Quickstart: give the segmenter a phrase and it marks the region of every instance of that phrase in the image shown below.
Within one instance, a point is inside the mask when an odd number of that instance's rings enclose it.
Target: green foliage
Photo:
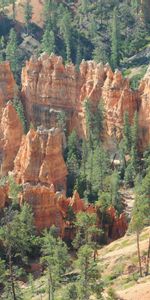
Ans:
[[[52,31],[50,23],[47,23],[45,27],[44,33],[42,39],[41,48],[43,52],[45,52],[50,55],[51,53],[55,53],[55,36],[53,30]]]
[[[63,293],[62,300],[71,300],[69,299],[73,300],[77,300],[78,298],[77,287],[75,283],[72,283],[68,284],[64,292]]]
[[[5,48],[5,41],[3,35],[0,39],[0,64],[3,60],[4,62]]]
[[[18,78],[19,64],[18,55],[19,57],[18,50],[17,41],[17,37],[15,32],[14,29],[11,29],[10,31],[9,38],[6,49],[6,58],[9,62],[10,60],[11,68],[12,70],[16,79]]]
[[[91,214],[82,212],[77,214],[75,224],[74,222],[76,229],[76,236],[73,242],[73,246],[78,249],[81,246],[86,244],[87,245],[88,245],[94,249],[95,249],[95,241],[94,237],[99,234],[100,234],[100,230],[97,228],[96,223],[96,214]]]
[[[60,32],[62,35],[64,40],[66,51],[66,59],[68,63],[71,59],[71,28],[72,20],[70,12],[68,10],[64,10],[64,12],[61,20],[60,21]],[[68,25],[69,23],[69,27]]]
[[[102,289],[103,291],[102,283],[100,278],[100,274],[98,270],[96,261],[94,261],[92,255],[93,251],[91,247],[88,245],[84,245],[79,249],[78,254],[78,258],[76,262],[77,265],[80,271],[80,276],[78,282],[78,291],[79,299],[83,300],[87,299],[86,300],[90,299],[90,296],[94,294],[96,295],[96,299],[102,299]]]
[[[124,140],[125,152],[126,154],[130,153],[131,147],[131,129],[129,120],[129,116],[128,112],[125,112],[124,117],[124,126],[123,130],[124,136]]]
[[[115,8],[113,12],[112,29],[111,46],[111,63],[113,68],[115,69],[119,64],[120,57],[119,50],[119,26],[117,16],[117,9]]]
[[[150,171],[149,169],[146,175],[143,179],[139,187],[139,182],[137,182],[136,194],[136,198],[132,215],[131,224],[130,222],[130,227],[132,231],[136,231],[140,232],[144,227],[144,226],[148,226],[150,223],[149,214],[150,216],[150,175]]]
[[[65,111],[60,111],[58,114],[57,118],[58,126],[65,131],[66,130],[66,126],[67,118]]]
[[[17,203],[18,201],[18,195],[19,193],[22,189],[21,185],[17,184],[14,179],[12,175],[11,174],[8,178],[9,188],[9,198],[13,201],[11,202]]]
[[[70,134],[68,138],[67,149],[67,161],[66,161],[69,173],[67,183],[68,187],[67,192],[68,190],[68,196],[72,195],[72,193],[75,187],[75,184],[79,174],[80,154],[79,147],[79,140],[75,130],[73,130],[71,134]]]
[[[21,121],[23,128],[25,134],[27,131],[27,122],[25,117],[24,108],[22,103],[18,96],[18,92],[16,92],[14,97],[13,100],[13,104]]]
[[[6,272],[2,282],[4,286],[3,294],[2,295],[2,299],[23,299],[21,292],[18,285],[18,280],[22,273],[22,269],[20,265],[26,263],[26,255],[31,251],[32,243],[34,236],[33,220],[33,216],[32,212],[30,208],[27,204],[24,204],[18,212],[18,210],[14,210],[13,206],[9,206],[8,208],[4,209],[4,216],[1,222],[0,235],[0,239],[2,242],[2,246],[4,250],[7,264],[9,268],[6,268]]]
[[[58,237],[54,234],[54,230],[53,229],[49,231],[49,232],[45,230],[44,235],[42,239],[42,261],[44,264],[46,268],[46,273],[48,284],[48,291],[49,299],[52,300],[54,299],[54,295],[56,287],[58,287],[62,279],[62,277],[66,270],[66,268],[68,264],[68,252],[66,244]]]
[[[29,0],[26,0],[24,7],[24,18],[27,30],[27,34],[29,31],[29,25],[31,21],[32,17],[33,11],[32,5],[31,5]]]
[[[143,68],[142,69],[140,73],[136,75],[131,78],[130,85],[133,90],[137,90],[139,85],[140,80],[143,78],[146,72],[147,68],[147,66]]]

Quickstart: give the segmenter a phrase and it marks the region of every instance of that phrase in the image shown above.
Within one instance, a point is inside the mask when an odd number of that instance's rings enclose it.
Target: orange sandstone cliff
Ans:
[[[139,144],[144,148],[150,144],[150,67],[149,67],[143,79],[141,80],[139,88],[140,100],[140,105],[138,117],[139,119],[139,136],[140,140]]]
[[[136,93],[129,88],[129,83],[127,79],[124,79],[119,71],[113,73],[109,65],[98,64],[93,61],[82,61],[80,65],[80,71],[76,70],[73,64],[64,65],[61,57],[53,55],[49,56],[47,54],[43,54],[38,58],[32,57],[26,64],[22,71],[22,96],[23,96],[26,113],[29,123],[32,122],[35,126],[42,125],[50,129],[52,120],[51,114],[51,110],[54,109],[59,111],[63,109],[66,113],[68,118],[69,129],[76,128],[78,134],[82,137],[86,135],[85,124],[84,99],[89,99],[94,107],[96,107],[99,101],[103,99],[105,108],[106,134],[110,136],[114,136],[114,132],[120,137],[123,124],[123,116],[126,110],[128,111],[131,119],[132,120],[134,113],[137,109],[137,102]]]
[[[54,224],[58,227],[61,236],[66,237],[71,225],[67,219],[67,215],[68,207],[72,209],[75,214],[81,211],[86,211],[92,213],[97,210],[92,205],[86,206],[76,191],[72,198],[66,198],[65,194],[67,170],[62,153],[65,140],[63,133],[57,127],[57,114],[65,110],[67,117],[67,124],[70,132],[75,127],[80,137],[86,136],[85,121],[84,100],[87,99],[92,102],[93,109],[96,109],[99,100],[103,100],[105,108],[105,136],[113,138],[121,137],[123,125],[123,116],[126,110],[129,112],[131,123],[135,111],[139,109],[139,121],[141,128],[141,139],[145,140],[145,144],[149,142],[149,108],[148,104],[149,94],[149,72],[144,78],[140,85],[139,94],[131,90],[128,80],[123,78],[121,73],[118,70],[113,73],[109,65],[97,64],[92,61],[82,61],[78,72],[73,64],[64,65],[61,57],[43,54],[39,59],[32,57],[26,64],[22,71],[22,98],[26,113],[28,124],[33,123],[37,130],[30,129],[26,136],[23,136],[22,126],[16,111],[10,103],[6,104],[8,100],[13,98],[15,86],[15,83],[8,63],[0,64],[0,114],[2,115],[0,127],[0,150],[1,176],[7,175],[9,171],[13,171],[14,176],[17,182],[23,184],[23,190],[20,201],[26,201],[31,204],[34,213],[35,225],[39,231]],[[112,227],[108,229],[108,233],[109,237],[114,238],[121,236],[125,233],[127,225],[124,214],[117,218],[113,209],[110,209],[109,214],[112,221]],[[4,192],[0,190],[1,195],[1,208],[5,202]]]
[[[4,109],[3,110],[0,126],[0,164],[1,168],[0,173],[1,176],[4,176],[8,175],[8,172],[13,170],[14,166],[14,160],[16,156],[19,149],[23,133],[23,130],[21,122],[16,111],[11,103],[8,103]]]
[[[22,142],[14,163],[14,172],[16,179],[18,183],[24,183],[29,182],[34,185],[38,183],[44,184],[49,186],[53,183],[57,190],[61,190],[66,189],[66,182],[67,170],[62,154],[63,134],[59,129],[55,128],[49,129],[38,128],[37,132],[31,128],[27,135],[23,137]]]

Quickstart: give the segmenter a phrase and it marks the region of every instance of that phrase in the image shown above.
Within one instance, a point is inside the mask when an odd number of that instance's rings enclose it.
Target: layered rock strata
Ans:
[[[140,138],[139,144],[140,146],[141,144],[142,148],[146,148],[150,143],[150,67],[149,67],[143,79],[141,80],[139,88],[140,100],[140,106],[138,115],[139,123],[139,140]]]
[[[128,80],[123,78],[119,71],[113,73],[109,65],[97,64],[93,61],[82,61],[80,65],[80,69],[78,72],[73,64],[64,65],[61,57],[53,55],[49,56],[44,54],[38,58],[32,57],[26,64],[22,71],[22,93],[28,121],[33,123],[36,127],[41,124],[48,128],[51,128],[51,109],[59,110],[63,110],[67,113],[68,119],[69,129],[76,128],[77,131],[80,137],[86,136],[85,121],[84,100],[89,99],[94,107],[96,107],[99,101],[103,99],[106,114],[105,118],[106,122],[106,133],[111,136],[115,133],[120,136],[123,124],[123,114],[128,110],[131,120],[137,108],[137,104],[136,93],[130,89]]]
[[[16,157],[14,164],[14,171],[15,177],[17,182],[23,184],[29,182],[34,185],[40,183],[49,186],[53,183],[57,190],[66,190],[66,182],[67,170],[62,154],[63,135],[61,131],[53,128],[48,130],[40,128],[36,131],[31,128],[27,135],[23,137],[20,148]]]
[[[23,129],[22,124],[16,111],[12,104],[9,102],[3,110],[0,126],[0,168],[1,166],[0,172],[0,176],[4,176],[8,175],[8,172],[13,170],[14,166],[14,160],[16,156],[19,149],[23,133]]]
[[[13,75],[11,71],[9,62],[7,61],[0,63],[0,100],[2,96],[3,102],[4,105],[8,100],[11,100],[14,96],[15,91],[16,87],[16,84]]]
[[[74,215],[78,214],[80,212],[86,212],[90,214],[97,213],[96,208],[91,204],[87,205],[82,199],[80,199],[79,195],[76,190],[71,198],[66,198],[65,194],[61,192],[56,192],[53,183],[49,188],[44,185],[38,184],[34,186],[29,183],[23,184],[23,192],[20,198],[20,203],[21,205],[24,201],[30,204],[33,210],[34,216],[34,223],[36,228],[39,233],[45,228],[49,228],[53,225],[55,225],[58,231],[59,235],[63,238],[68,241],[73,239],[75,234],[75,228],[69,216],[70,209]],[[127,229],[127,223],[126,219],[125,214],[121,214],[118,218],[114,208],[110,208],[107,212],[109,216],[110,222],[109,226],[104,226],[105,233],[107,237],[107,240],[113,240],[118,238],[124,235]],[[102,222],[100,219],[98,223]]]

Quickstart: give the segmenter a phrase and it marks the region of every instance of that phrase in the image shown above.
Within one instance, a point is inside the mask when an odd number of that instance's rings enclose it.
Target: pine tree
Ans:
[[[103,191],[104,191],[104,181],[108,171],[108,159],[107,155],[102,146],[97,146],[94,151],[93,154],[93,180],[92,185],[93,189],[96,193],[97,194]]]
[[[18,275],[21,270],[15,261],[16,256],[17,260],[23,263],[25,260],[27,254],[31,249],[32,244],[34,237],[33,232],[34,234],[33,223],[33,215],[29,206],[24,204],[19,211],[15,210],[12,205],[8,208],[4,209],[4,216],[1,222],[0,235],[8,265],[8,269],[6,273],[6,280],[4,283],[4,299],[13,299],[11,300],[23,299],[17,282],[18,280]]]
[[[17,37],[15,32],[14,29],[11,29],[10,31],[9,38],[6,49],[6,58],[9,62],[10,60],[11,68],[15,76],[16,79],[18,77],[19,63],[18,51],[17,44]]]
[[[132,214],[132,216],[130,224],[130,230],[136,233],[137,245],[138,260],[139,264],[139,268],[140,276],[144,275],[143,274],[142,269],[141,259],[140,246],[140,234],[144,227],[150,225],[150,217],[149,219],[150,213],[150,172],[149,170],[147,174],[142,181],[142,185],[141,183],[139,188],[139,182],[138,184],[136,197]]]
[[[131,133],[131,129],[129,120],[129,116],[128,112],[125,112],[124,117],[124,125],[123,129],[124,139],[125,150],[126,154],[130,154],[132,141]]]
[[[68,138],[67,149],[67,158],[66,162],[68,169],[69,172],[67,184],[67,190],[68,196],[71,196],[73,191],[75,187],[76,181],[79,175],[79,170],[81,157],[81,153],[79,149],[79,140],[75,130],[73,130],[71,134],[70,134]]]
[[[62,277],[66,270],[66,266],[68,265],[68,252],[66,244],[58,237],[54,233],[53,227],[49,232],[45,230],[44,236],[42,239],[42,261],[44,264],[46,268],[46,273],[47,279],[48,285],[47,283],[48,289],[48,299],[50,300],[54,300],[55,294],[55,290],[59,285],[62,279]]]
[[[80,271],[80,276],[78,282],[78,295],[79,299],[83,300],[87,300],[91,298],[89,297],[94,294],[96,295],[96,299],[102,299],[102,283],[100,278],[100,274],[98,271],[97,264],[96,260],[94,261],[92,256],[93,252],[92,248],[88,245],[87,244],[82,246],[79,250],[77,255],[78,257],[76,264]]]
[[[119,175],[117,171],[114,171],[112,175],[111,174],[110,186],[111,184],[110,188],[111,198],[111,202],[113,206],[119,214],[123,211],[123,205],[121,199],[120,192],[119,194],[120,183],[120,179]]]
[[[85,115],[86,119],[86,132],[90,147],[91,149],[92,147],[93,142],[92,139],[92,115],[91,108],[91,104],[89,100],[90,99],[86,99],[84,102]]]
[[[77,249],[81,246],[86,244],[93,248],[93,251],[95,247],[95,243],[93,238],[97,233],[97,236],[100,232],[96,225],[96,214],[91,214],[83,212],[81,212],[76,215],[75,228],[76,226],[76,234],[75,238],[73,242],[73,246]]]
[[[131,158],[132,164],[135,170],[135,172],[137,172],[138,164],[138,116],[137,112],[135,112],[134,117],[134,122],[132,128],[131,126],[132,141],[131,154]]]
[[[42,38],[42,42],[41,47],[43,52],[45,52],[50,55],[51,53],[55,53],[55,37],[54,33],[51,29],[51,27],[49,23],[48,23],[45,28],[44,33]]]
[[[111,59],[112,67],[115,69],[119,64],[120,57],[119,50],[120,52],[119,45],[119,28],[117,16],[117,10],[115,7],[113,13],[112,27],[111,44]]]
[[[4,61],[5,47],[5,41],[3,35],[0,39],[0,64],[3,60]]]
[[[12,4],[13,20],[15,23],[16,13],[16,0],[10,0],[10,4]]]
[[[25,23],[27,30],[27,35],[29,32],[29,26],[32,19],[33,9],[32,5],[30,4],[30,0],[26,0],[24,7],[24,17]]]
[[[67,62],[70,62],[71,60],[71,28],[72,20],[71,15],[69,11],[65,11],[63,16],[60,22],[60,33],[62,34],[66,49],[66,58]],[[68,25],[69,23],[69,27]]]
[[[24,111],[23,105],[20,99],[19,99],[17,86],[14,92],[13,105],[14,106],[19,117],[21,121],[23,128],[25,134],[27,131],[27,124]]]

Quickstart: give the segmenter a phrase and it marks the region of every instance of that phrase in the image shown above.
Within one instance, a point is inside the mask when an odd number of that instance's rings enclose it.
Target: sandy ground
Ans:
[[[135,285],[134,286],[129,288],[122,291],[118,291],[117,293],[119,297],[120,296],[122,300],[150,300],[150,279],[149,277],[149,282],[144,283],[140,283]]]

